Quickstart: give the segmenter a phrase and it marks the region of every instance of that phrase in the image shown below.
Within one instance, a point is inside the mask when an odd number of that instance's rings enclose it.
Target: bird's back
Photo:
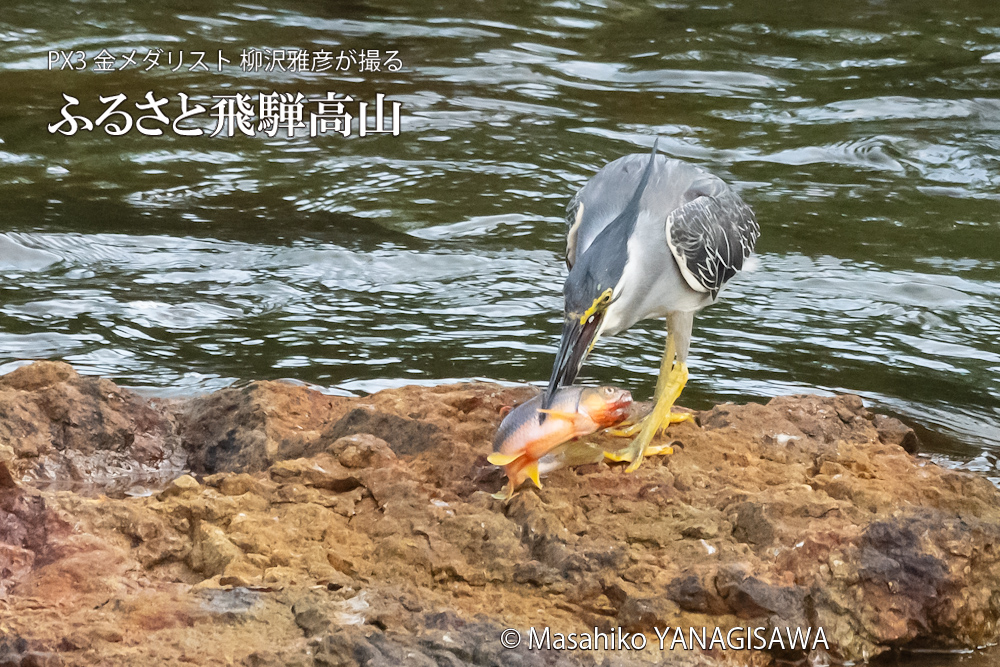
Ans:
[[[672,312],[693,312],[713,302],[726,282],[741,268],[753,249],[760,232],[752,211],[724,181],[697,166],[655,153],[629,155],[609,163],[579,190],[568,206],[567,262],[571,267],[566,286],[596,275],[601,281],[621,286],[615,300],[606,312],[602,330],[607,336],[625,330],[641,319],[663,317]],[[649,178],[643,181],[648,166]]]
[[[569,227],[567,239],[567,262],[571,267],[603,230],[621,214],[632,198],[650,159],[650,154],[631,154],[612,161],[595,174],[574,196],[568,204],[566,220]],[[729,188],[722,180],[694,165],[656,154],[653,172],[639,204],[643,210],[656,211],[664,220],[671,211],[702,195],[715,195]]]

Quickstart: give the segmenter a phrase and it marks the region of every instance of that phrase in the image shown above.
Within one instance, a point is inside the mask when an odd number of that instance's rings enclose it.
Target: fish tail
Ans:
[[[510,464],[524,456],[524,451],[516,454],[505,454],[498,452],[494,452],[487,457],[488,462],[494,465],[501,466],[506,466]]]
[[[537,461],[533,461],[524,468],[524,472],[527,476],[527,477],[533,481],[537,488],[542,488],[539,477],[539,469]]]

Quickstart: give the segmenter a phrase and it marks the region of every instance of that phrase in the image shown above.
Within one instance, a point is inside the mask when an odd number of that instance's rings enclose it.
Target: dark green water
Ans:
[[[733,280],[722,301],[698,318],[684,404],[694,407],[802,392],[851,392],[919,427],[932,456],[997,478],[1000,426],[1000,4],[984,2],[570,2],[274,2],[263,5],[214,2],[6,2],[0,20],[0,267],[0,371],[32,358],[63,358],[81,370],[161,392],[197,392],[252,378],[292,378],[354,393],[404,383],[469,378],[538,382],[547,379],[560,326],[564,205],[573,191],[609,159],[649,148],[657,135],[665,153],[703,165],[736,185],[763,225],[758,268]],[[148,90],[169,100],[165,114],[177,117],[180,92],[208,108],[222,95],[300,92],[312,100],[332,91],[374,104],[377,92],[403,104],[400,136],[246,136],[108,135],[102,128],[69,136],[49,133],[67,93],[82,101],[75,111],[95,120],[104,107],[96,98],[124,93],[133,116]],[[650,394],[661,352],[663,325],[652,321],[597,347],[584,375]],[[246,49],[398,51],[399,71],[242,72],[239,53]],[[87,71],[47,71],[48,50],[85,51]],[[104,49],[119,55],[137,50],[139,63],[114,72],[93,72],[94,58]],[[155,48],[187,57],[184,67],[144,70],[143,55]],[[232,61],[223,72],[188,72],[197,50],[214,66],[219,49]],[[215,128],[211,110],[187,127]],[[52,253],[27,256],[17,246]]]
[[[949,461],[996,475],[994,452],[1000,448],[1000,161],[1000,6],[982,2],[690,3],[375,3],[283,2],[270,6],[205,2],[86,2],[6,2],[0,18],[0,196],[5,240],[53,255],[25,258],[8,242],[0,261],[0,371],[30,358],[59,358],[127,384],[175,392],[207,391],[241,379],[290,377],[349,392],[402,383],[477,377],[519,382],[547,379],[559,328],[564,203],[602,164],[624,153],[647,150],[656,135],[665,153],[706,166],[738,186],[763,226],[757,270],[737,277],[720,303],[698,318],[685,404],[700,408],[722,400],[755,400],[795,392],[850,391],[924,429],[929,450]],[[339,136],[210,136],[216,96],[262,91],[322,98],[330,91],[374,104],[377,92],[403,104],[400,136]],[[181,92],[209,110],[186,128],[204,127],[204,136],[108,134],[103,127],[69,136],[50,133],[68,93],[82,102],[74,111],[95,121],[105,107],[97,97],[124,94],[133,117],[148,90],[168,100],[165,115],[177,117]],[[650,393],[661,349],[662,325],[652,321],[598,347],[585,374]],[[248,49],[398,52],[399,71],[243,72],[239,54]],[[86,71],[47,70],[48,50],[86,52]],[[148,72],[143,56],[155,48],[188,58],[177,71],[164,63]],[[187,71],[201,50],[214,71],[219,50],[232,61],[222,72]],[[94,72],[102,48],[119,57],[112,72]]]

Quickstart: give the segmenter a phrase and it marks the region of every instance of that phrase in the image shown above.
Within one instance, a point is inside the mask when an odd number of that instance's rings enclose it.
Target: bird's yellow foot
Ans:
[[[651,413],[645,417],[639,425],[639,432],[632,442],[624,449],[612,454],[612,460],[622,460],[631,462],[625,472],[632,472],[638,468],[649,451],[665,453],[667,448],[672,453],[670,446],[653,446],[651,442],[656,433],[672,423],[671,408],[688,380],[688,372],[685,363],[678,363],[671,368],[667,362],[673,358],[672,335],[668,340],[668,346],[658,383],[654,407]],[[689,415],[680,420],[693,419],[693,415]]]
[[[666,430],[669,425],[689,421],[695,424],[695,418],[693,413],[683,412],[670,412],[660,425],[658,432],[662,432]],[[605,432],[616,437],[632,437],[638,434],[644,426],[645,419],[622,428],[609,429]]]
[[[604,452],[605,459],[615,462],[633,462],[633,455],[628,447],[615,452]],[[660,455],[666,456],[674,453],[672,445],[648,445],[643,453],[643,457],[655,456]]]

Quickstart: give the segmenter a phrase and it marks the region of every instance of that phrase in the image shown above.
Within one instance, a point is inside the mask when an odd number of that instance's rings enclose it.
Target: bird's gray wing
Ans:
[[[566,255],[567,264],[572,267],[576,260],[605,228],[618,217],[627,206],[641,180],[649,159],[649,154],[631,154],[612,161],[594,175],[572,198],[567,206],[566,222],[568,227]],[[663,155],[655,155],[656,166],[661,167],[667,161]]]
[[[666,218],[666,231],[667,243],[687,284],[698,292],[710,292],[714,300],[724,284],[738,272],[752,252],[761,231],[752,210],[736,193],[718,180],[707,190],[715,190],[711,193],[699,193],[696,187],[686,195],[692,199],[674,210]]]

